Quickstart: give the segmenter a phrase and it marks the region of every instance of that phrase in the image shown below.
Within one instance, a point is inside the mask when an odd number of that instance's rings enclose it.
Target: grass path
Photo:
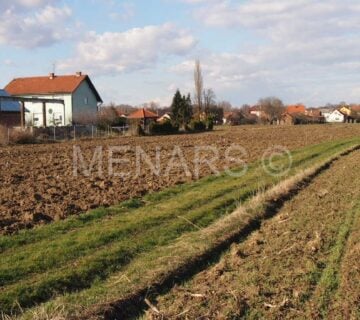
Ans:
[[[309,300],[308,307],[308,316],[315,316],[323,318],[328,318],[329,307],[335,296],[340,283],[341,275],[341,264],[345,251],[348,238],[352,230],[354,220],[358,217],[360,210],[360,202],[357,202],[351,209],[346,212],[344,212],[343,221],[339,228],[334,245],[331,247],[330,254],[327,260],[326,266],[322,273],[313,295]],[[360,192],[357,196],[360,197]],[[360,291],[359,287],[357,291]]]
[[[343,318],[350,319],[360,319],[360,267],[359,263],[360,259],[360,206],[354,213],[354,221],[350,230],[348,240],[345,247],[344,254],[339,267],[338,266],[337,283],[337,288],[327,306],[327,315],[328,319],[339,319]]]
[[[277,183],[281,178],[265,175],[259,162],[250,165],[246,176],[235,178],[225,175],[203,179],[195,183],[183,185],[127,202],[108,209],[99,209],[80,217],[31,230],[22,232],[18,235],[0,237],[0,308],[3,312],[10,313],[17,302],[24,308],[49,300],[57,295],[90,288],[96,288],[98,284],[107,279],[130,263],[136,256],[150,252],[155,248],[167,245],[182,235],[207,226],[233,210],[240,202],[244,202],[260,190],[266,189]],[[305,148],[293,153],[294,163],[289,175],[293,175],[300,170],[329,157],[358,143],[358,138],[353,140],[333,142]],[[278,159],[279,165],[286,160]]]

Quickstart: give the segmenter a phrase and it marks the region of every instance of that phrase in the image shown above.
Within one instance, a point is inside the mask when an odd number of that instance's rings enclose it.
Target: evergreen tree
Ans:
[[[192,110],[192,104],[190,92],[186,98],[184,95],[183,100],[183,111],[182,124],[184,127],[189,124],[191,120],[193,115]]]
[[[181,127],[185,127],[191,121],[192,115],[192,104],[190,94],[187,95],[189,96],[182,96],[179,90],[177,90],[174,96],[171,107],[173,121],[174,125]]]
[[[172,120],[174,124],[174,125],[179,126],[181,125],[181,120],[182,116],[181,112],[182,110],[183,98],[179,90],[177,90],[173,98],[172,105],[171,104]]]

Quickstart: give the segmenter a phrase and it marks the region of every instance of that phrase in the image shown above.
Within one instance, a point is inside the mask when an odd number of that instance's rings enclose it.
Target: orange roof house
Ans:
[[[150,124],[155,122],[159,117],[158,115],[144,108],[142,108],[130,114],[127,118],[132,124],[136,124],[137,127],[141,127],[143,131],[149,133],[150,131]]]
[[[286,109],[285,113],[292,114],[298,113],[301,114],[305,114],[306,112],[306,107],[304,105],[300,104],[296,105],[290,105],[286,107]]]
[[[103,102],[98,92],[88,75],[78,72],[73,75],[56,75],[52,73],[48,76],[17,78],[11,81],[4,89],[12,96],[24,97],[56,99],[64,100],[65,106],[53,103],[46,106],[46,121],[47,126],[56,125],[70,125],[77,121],[82,116],[90,118],[90,116],[96,116],[99,104]],[[25,117],[27,122],[34,126],[40,126],[43,122],[43,117],[40,105],[37,103],[26,102],[25,108],[26,110]]]
[[[254,115],[258,117],[259,118],[266,119],[267,117],[267,116],[266,112],[262,110],[263,108],[259,105],[255,105],[249,108],[249,113],[252,115]]]
[[[131,113],[128,117],[128,119],[157,119],[158,117],[158,115],[144,108],[143,108]]]
[[[351,111],[358,112],[360,112],[360,105],[354,105],[350,107],[351,109]]]

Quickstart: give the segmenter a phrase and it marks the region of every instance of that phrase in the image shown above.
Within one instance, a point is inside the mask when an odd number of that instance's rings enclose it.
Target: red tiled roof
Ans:
[[[286,113],[292,114],[295,113],[303,113],[303,115],[306,111],[306,107],[303,105],[288,105],[286,109]]]
[[[158,117],[158,115],[150,111],[143,108],[144,109],[140,109],[132,113],[128,116],[128,119],[143,119],[147,118],[152,119],[157,119]]]
[[[355,106],[351,106],[351,110],[353,111],[360,112],[360,105],[353,105]]]
[[[90,87],[93,91],[98,101],[102,102],[101,98],[90,79],[87,75],[78,75],[56,76],[48,76],[36,77],[18,78],[14,79],[7,85],[5,89],[9,94],[14,96],[19,95],[36,95],[59,94],[69,94],[74,92],[80,85],[83,81],[87,81]]]

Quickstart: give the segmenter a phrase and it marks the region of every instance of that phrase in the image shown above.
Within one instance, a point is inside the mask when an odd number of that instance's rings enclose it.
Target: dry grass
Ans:
[[[31,132],[27,130],[23,131],[24,130],[12,130],[10,134],[10,143],[17,144],[30,144],[35,142],[35,138]]]
[[[11,128],[9,132],[8,127],[0,126],[0,145],[15,144],[28,144],[35,143],[35,138],[32,133],[28,130],[24,130]]]
[[[56,306],[56,307],[52,309],[48,309],[48,308],[42,306],[33,311],[32,310],[29,314],[32,320],[64,320],[68,319],[69,315],[65,311],[65,306]],[[19,315],[17,316],[12,316],[1,314],[0,315],[0,320],[13,320],[18,319]],[[20,313],[23,313],[22,309]]]
[[[8,144],[8,131],[6,127],[2,126],[0,126],[0,145],[4,145]]]

